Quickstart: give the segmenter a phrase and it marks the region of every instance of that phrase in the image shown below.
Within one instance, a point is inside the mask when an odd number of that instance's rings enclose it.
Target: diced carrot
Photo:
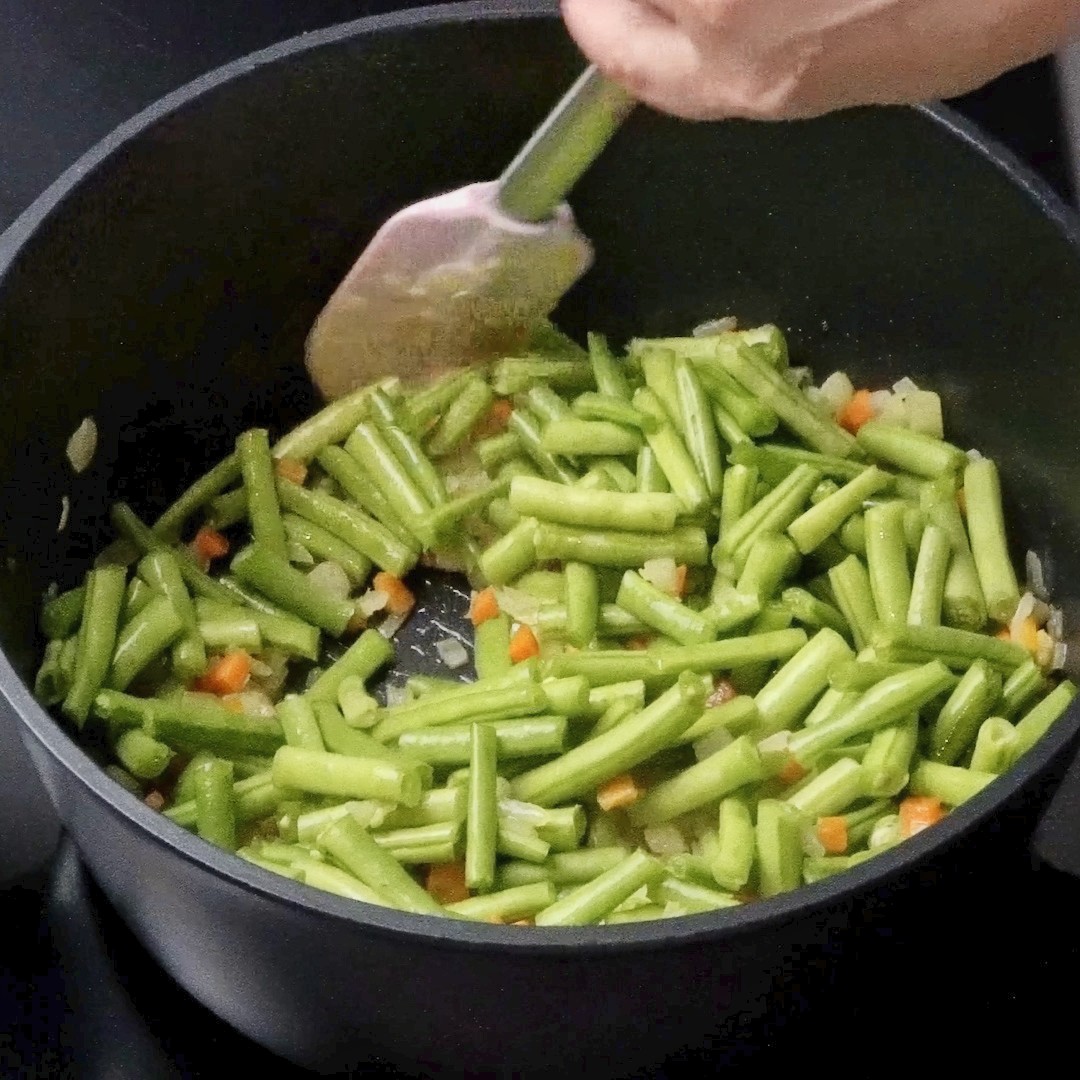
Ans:
[[[198,530],[191,544],[192,551],[202,563],[209,564],[213,559],[223,557],[229,553],[230,547],[229,541],[222,533],[209,527],[205,526]]]
[[[684,564],[680,564],[676,566],[675,582],[674,580],[675,590],[675,595],[682,598],[686,593],[688,573],[688,567]]]
[[[966,518],[967,510],[965,488],[960,488],[956,494],[956,499],[961,515]]]
[[[901,801],[899,808],[900,829],[902,838],[908,838],[939,821],[946,815],[940,799],[935,796],[909,796]]]
[[[497,398],[492,404],[487,413],[476,422],[472,434],[476,438],[483,438],[502,433],[506,429],[513,406],[509,400],[504,398]]]
[[[793,757],[789,757],[777,775],[779,780],[786,785],[790,785],[796,783],[806,775],[807,771],[804,766]]]
[[[303,485],[307,476],[307,466],[299,460],[285,457],[275,460],[274,467],[276,475],[282,479],[298,485]]]
[[[436,864],[430,866],[426,877],[425,888],[432,897],[442,904],[454,903],[469,898],[470,893],[466,883],[464,862]]]
[[[1029,615],[1021,620],[1018,633],[1012,639],[1030,653],[1035,654],[1038,648],[1038,627],[1033,617]]]
[[[517,663],[535,656],[539,655],[539,644],[532,630],[526,625],[522,624],[514,632],[510,640],[509,653],[512,662]]]
[[[380,571],[374,575],[372,583],[375,590],[386,594],[388,598],[387,609],[392,615],[404,615],[409,613],[415,604],[415,597],[411,591],[400,578],[386,571]]]
[[[164,807],[166,801],[164,795],[159,790],[151,790],[144,798],[144,803],[152,809],[160,812]]]
[[[733,684],[728,680],[724,678],[717,678],[714,683],[714,688],[712,692],[706,700],[706,707],[711,708],[721,705],[733,699],[737,696],[737,691]]]
[[[840,425],[853,434],[857,432],[861,426],[873,418],[873,410],[871,392],[867,389],[860,389],[855,392],[852,397],[839,411],[836,415],[836,420]]]
[[[639,785],[631,774],[625,773],[611,778],[600,786],[597,791],[596,800],[602,810],[625,809],[638,801],[644,793],[644,789]]]
[[[648,649],[651,643],[651,637],[647,635],[640,635],[627,639],[626,646],[627,650],[642,651]]]
[[[842,854],[847,850],[848,842],[847,825],[843,816],[825,816],[818,818],[816,825],[816,835],[827,854],[838,855]]]
[[[223,697],[238,693],[246,686],[251,674],[251,656],[242,650],[235,650],[227,653],[214,662],[203,675],[197,679],[195,685],[196,689]]]
[[[474,626],[478,626],[482,623],[499,615],[500,611],[494,587],[488,586],[474,595],[470,607],[470,619]]]

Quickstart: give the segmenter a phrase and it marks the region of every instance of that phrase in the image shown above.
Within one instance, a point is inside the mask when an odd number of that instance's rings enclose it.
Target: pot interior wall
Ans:
[[[39,594],[50,580],[71,585],[109,536],[107,505],[120,496],[149,518],[229,447],[237,431],[256,422],[280,433],[316,406],[301,364],[303,337],[327,295],[382,218],[413,199],[497,173],[582,64],[556,21],[548,19],[392,30],[330,44],[246,74],[184,105],[126,143],[57,207],[0,280],[0,352],[6,436],[0,444],[0,643],[23,677],[31,676],[39,644],[33,628]],[[567,300],[560,317],[568,331],[603,330],[619,342],[636,333],[675,333],[711,315],[734,313],[746,322],[773,320],[789,331],[796,362],[813,364],[822,375],[840,366],[875,387],[906,374],[944,394],[949,432],[963,445],[977,444],[1001,461],[1020,543],[1045,555],[1050,584],[1071,610],[1080,564],[1075,536],[1080,519],[1079,437],[1072,404],[1080,398],[1080,260],[1057,226],[990,162],[921,112],[865,111],[792,126],[689,125],[639,111],[571,200],[599,255],[594,272]],[[76,478],[63,456],[67,437],[86,414],[97,419],[101,443],[91,469]],[[57,533],[63,495],[72,501],[67,529]]]

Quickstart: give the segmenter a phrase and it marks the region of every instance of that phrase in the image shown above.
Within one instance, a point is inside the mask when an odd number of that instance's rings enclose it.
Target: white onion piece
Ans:
[[[455,638],[450,637],[435,642],[435,648],[440,658],[445,665],[453,671],[468,663],[468,652],[463,644]]]
[[[247,689],[237,694],[229,695],[222,700],[231,700],[239,703],[244,714],[250,716],[264,718],[269,718],[275,716],[275,708],[273,703],[265,693],[259,690]]]
[[[1025,557],[1025,566],[1028,586],[1034,594],[1042,599],[1047,599],[1044,573],[1041,560],[1036,552],[1028,550]]]
[[[256,678],[261,679],[269,677],[274,674],[274,669],[258,657],[253,655],[250,662],[251,675]]]
[[[688,849],[687,843],[680,830],[672,824],[668,823],[660,825],[648,827],[643,830],[643,838],[645,845],[650,852],[659,856],[668,856],[686,853]]]
[[[728,316],[706,321],[693,328],[692,336],[696,338],[714,336],[733,331],[737,328],[737,320],[735,316]]]
[[[97,426],[92,416],[86,416],[67,441],[66,455],[73,470],[77,474],[82,473],[91,463],[97,447],[98,437]]]
[[[642,569],[641,576],[661,591],[671,595],[677,594],[677,565],[671,556],[646,560]]]
[[[693,743],[693,750],[697,760],[701,761],[730,745],[734,738],[729,730],[722,728],[718,728],[699,739]]]
[[[1062,610],[1051,606],[1046,623],[1046,630],[1052,637],[1059,640],[1064,637],[1064,618]]]
[[[533,625],[538,621],[541,605],[539,600],[531,594],[515,588],[503,586],[495,588],[495,593],[499,608],[517,622]]]
[[[782,730],[771,735],[759,741],[757,745],[759,752],[763,754],[776,753],[783,753],[788,752],[791,734],[790,730]]]
[[[813,374],[811,368],[803,366],[786,368],[783,373],[784,377],[792,384],[798,388],[804,388],[812,383]]]
[[[980,451],[974,448],[971,448],[966,451],[966,455],[969,461],[973,462],[982,460],[983,456]]]
[[[882,403],[880,408],[877,412],[877,417],[885,422],[899,426],[907,427],[911,426],[910,412],[906,400],[900,396],[891,393]]]
[[[805,389],[805,396],[810,405],[824,416],[832,416],[836,411],[829,400],[818,387],[810,386]]]
[[[70,511],[70,502],[69,498],[66,494],[61,497],[61,509],[58,526],[56,532],[60,533],[64,531],[68,523]]]
[[[879,415],[886,409],[893,398],[893,393],[889,390],[880,390],[871,392],[870,401],[872,411],[875,416]]]
[[[1021,597],[1010,623],[1009,630],[1010,635],[1014,641],[1019,639],[1024,621],[1033,611],[1035,599],[1032,593],[1026,591]]]
[[[386,693],[386,703],[388,707],[405,703],[409,699],[405,685],[392,685],[387,688]]]
[[[820,387],[820,393],[828,401],[831,411],[835,414],[847,405],[854,393],[854,387],[846,372],[836,371],[827,377]]]
[[[819,858],[826,855],[826,850],[817,835],[815,824],[807,824],[803,829],[801,834],[802,848],[804,854],[809,857],[814,858]]]
[[[357,609],[363,616],[368,617],[385,608],[389,601],[389,595],[383,591],[375,589],[368,589],[357,601]]]
[[[1066,662],[1068,652],[1066,643],[1059,641],[1055,642],[1051,664],[1051,669],[1057,671],[1062,670]]]
[[[315,587],[327,595],[340,600],[348,598],[351,588],[350,580],[343,568],[337,563],[330,561],[325,561],[316,565],[306,575],[308,581]]]
[[[905,376],[893,384],[892,389],[896,394],[904,395],[916,392],[920,389],[915,382],[910,378]]]
[[[408,614],[391,614],[381,623],[378,629],[381,634],[388,639],[392,639],[401,627],[407,620]]]

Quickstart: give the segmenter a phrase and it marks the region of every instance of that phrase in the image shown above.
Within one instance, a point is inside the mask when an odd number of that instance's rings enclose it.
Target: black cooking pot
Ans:
[[[620,1074],[693,1045],[722,1050],[762,1012],[802,1000],[844,954],[900,965],[900,955],[874,929],[916,925],[930,892],[985,865],[1003,821],[1032,827],[1065,767],[1080,721],[1074,708],[1018,766],[929,832],[835,879],[737,910],[641,925],[537,932],[417,918],[308,890],[213,848],[159,816],[110,781],[28,693],[40,648],[34,616],[47,583],[72,584],[108,538],[107,505],[120,496],[151,517],[252,423],[283,431],[317,406],[301,365],[303,338],[317,311],[375,226],[404,202],[497,173],[583,65],[547,3],[500,7],[477,3],[363,21],[279,45],[197,81],[120,128],[61,178],[0,240],[0,337],[5,434],[0,443],[0,684],[65,825],[110,901],[168,973],[243,1033],[301,1064],[326,1070],[358,1065],[374,1050],[399,1061],[498,1071]],[[600,258],[559,316],[570,332],[672,334],[718,313],[782,324],[800,361],[885,386],[903,374],[941,391],[957,442],[978,445],[1000,461],[1019,548],[1036,550],[1070,627],[1079,617],[1080,450],[1074,403],[1080,396],[1080,232],[1041,183],[944,109],[856,111],[810,123],[693,125],[638,111],[573,196],[574,207]],[[64,457],[68,434],[90,413],[101,430],[92,468],[76,477]],[[61,496],[70,498],[70,520],[60,533]]]

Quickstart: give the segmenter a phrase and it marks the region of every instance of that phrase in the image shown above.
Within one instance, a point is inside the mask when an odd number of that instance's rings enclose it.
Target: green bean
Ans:
[[[405,732],[463,722],[498,720],[538,714],[548,707],[548,700],[540,686],[532,681],[489,688],[480,682],[452,694],[427,696],[418,702],[395,706],[383,710],[382,717],[373,730],[374,737],[383,742],[402,736]]]
[[[931,731],[928,746],[930,760],[954,765],[971,746],[983,721],[990,716],[1001,695],[1002,681],[1001,674],[985,660],[979,658],[969,667],[941,709]]]
[[[124,601],[121,611],[120,621],[122,625],[141,612],[156,596],[160,595],[160,590],[149,585],[141,577],[134,577],[127,584]]]
[[[297,842],[304,845],[314,845],[320,833],[331,824],[346,816],[352,816],[364,828],[385,824],[392,810],[392,804],[374,800],[351,800],[346,802],[301,813],[297,816],[296,823]]]
[[[300,858],[293,864],[292,869],[300,872],[302,880],[306,885],[350,899],[380,906],[386,906],[386,901],[376,893],[358,880],[351,874],[337,867],[312,858]]]
[[[780,374],[765,363],[750,350],[734,348],[723,351],[718,358],[724,369],[739,383],[777,413],[783,423],[812,449],[824,454],[846,457],[852,454],[855,448],[855,439],[830,418],[824,417],[807,401],[806,397]]]
[[[165,769],[173,757],[173,753],[168,746],[153,738],[137,727],[123,731],[116,740],[114,748],[118,760],[133,776],[148,780],[158,777]]]
[[[460,851],[462,827],[461,822],[446,821],[415,827],[372,832],[372,838],[382,848],[392,853],[399,862],[413,865],[425,862],[442,862],[453,861]],[[440,857],[434,858],[427,857],[432,851],[438,851]]]
[[[670,492],[670,485],[652,448],[647,444],[638,451],[636,473],[636,491],[645,494]]]
[[[767,532],[758,536],[750,547],[735,588],[739,594],[753,596],[763,603],[774,598],[783,582],[796,572],[800,562],[798,551],[788,537],[778,532]]]
[[[510,479],[499,480],[440,504],[413,521],[412,526],[415,532],[421,539],[426,548],[430,549],[449,543],[461,537],[463,521],[486,510],[489,504],[496,499],[504,497],[509,492]]]
[[[507,498],[496,498],[489,503],[486,510],[487,519],[499,533],[507,533],[520,523],[522,517],[511,508]]]
[[[699,716],[704,702],[705,692],[701,680],[685,674],[677,683],[639,713],[626,719],[616,727],[569,750],[556,760],[540,765],[516,778],[511,786],[515,798],[547,807],[591,791],[602,782],[640,763],[671,742]]]
[[[606,475],[614,485],[614,489],[626,494],[631,494],[637,492],[637,483],[636,474],[620,458],[612,457],[605,457],[596,461],[594,467]]]
[[[987,609],[975,562],[969,545],[968,534],[959,511],[954,486],[940,483],[925,484],[920,497],[920,505],[929,523],[939,526],[948,534],[952,548],[952,556],[946,575],[942,608],[945,621],[950,625],[974,631],[981,629],[987,620]]]
[[[216,605],[208,609],[202,609],[198,625],[200,637],[205,646],[213,650],[241,649],[253,653],[261,651],[263,644],[261,634],[253,612],[238,606],[230,607]]]
[[[978,659],[984,659],[997,667],[1009,672],[1029,660],[1029,654],[1022,646],[987,635],[950,627],[880,626],[872,636],[872,645],[883,660],[920,663],[935,657],[951,667],[965,669]]]
[[[220,585],[220,592],[215,590],[211,599],[196,588],[192,591],[200,594],[198,598],[210,603],[228,607],[245,606],[255,612],[275,615],[286,618],[305,626],[309,625],[288,615],[280,608],[229,575],[223,575],[218,579],[209,579],[215,586]],[[311,626],[317,636],[319,632]]]
[[[363,422],[355,427],[345,444],[345,451],[360,464],[368,478],[381,493],[395,514],[409,530],[415,532],[415,520],[428,512],[432,506],[394,454],[392,449],[374,424]]]
[[[543,383],[538,383],[528,388],[516,401],[523,407],[536,415],[545,427],[559,420],[570,418],[572,414],[569,406],[565,400],[549,386]]]
[[[207,661],[204,644],[198,632],[196,607],[184,582],[179,563],[172,551],[158,550],[143,557],[138,568],[141,580],[147,583],[168,599],[177,615],[181,618],[184,628],[183,638],[173,647],[173,668],[181,678],[191,679],[205,672]]]
[[[175,542],[179,537],[183,526],[194,513],[208,504],[211,500],[240,479],[241,472],[239,460],[235,453],[231,453],[194,482],[184,493],[161,514],[152,527],[153,534],[167,542]]]
[[[409,430],[415,434],[420,434],[426,430],[432,422],[442,415],[464,386],[474,375],[469,371],[455,371],[442,376],[423,388],[411,394],[404,404],[402,419]],[[339,438],[344,439],[352,429],[351,425]],[[362,414],[357,420],[362,419]]]
[[[755,468],[763,481],[772,487],[782,481],[801,464],[810,466],[823,477],[827,477],[846,482],[858,476],[870,467],[866,463],[842,457],[817,453],[806,449],[775,443],[745,443],[733,447],[728,457],[731,463]],[[894,486],[898,480],[893,477]]]
[[[282,508],[324,529],[365,556],[382,569],[401,577],[416,563],[416,549],[406,544],[380,523],[356,507],[325,493],[280,480],[277,487],[280,504]]]
[[[155,699],[148,717],[148,733],[174,748],[193,751],[206,750],[226,755],[250,753],[273,753],[283,740],[283,733],[277,719],[232,712],[216,700],[203,695],[188,694]]]
[[[760,895],[766,898],[798,887],[802,882],[802,842],[803,816],[794,808],[776,799],[763,799],[758,804],[755,831],[755,853],[758,872]]]
[[[837,814],[846,809],[867,794],[867,778],[862,766],[859,762],[849,757],[841,757],[817,775],[810,778],[784,800],[787,805],[795,808],[810,818]]]
[[[500,823],[509,828],[529,828],[555,852],[567,852],[577,849],[585,832],[586,817],[581,805],[552,808],[545,808],[511,799],[500,798],[498,806]]]
[[[747,785],[764,779],[765,771],[760,753],[747,735],[741,735],[727,746],[680,773],[652,788],[629,811],[630,820],[639,827],[662,823],[724,797]]]
[[[979,728],[970,760],[970,767],[973,771],[1000,774],[1008,768],[1013,758],[1016,739],[1016,729],[1009,721],[999,716],[993,716],[986,719]]]
[[[506,923],[528,918],[554,903],[556,896],[555,886],[550,881],[539,881],[447,904],[446,910],[476,921]]]
[[[77,630],[82,616],[86,592],[85,585],[81,585],[49,599],[43,605],[40,617],[40,628],[45,637],[51,640],[67,638]]]
[[[235,605],[199,598],[195,603],[195,608],[204,637],[206,623],[232,617],[243,618],[253,623],[258,636],[264,645],[280,649],[289,655],[314,660],[318,658],[320,636],[317,628],[291,615],[270,613],[255,609],[245,609]]]
[[[676,877],[667,877],[655,885],[653,890],[658,897],[669,904],[675,902],[692,914],[737,906],[741,903],[736,897],[707,886],[681,880]]]
[[[68,692],[69,680],[62,667],[61,656],[66,642],[59,639],[47,641],[42,662],[35,676],[34,695],[42,705],[49,707],[59,704]]]
[[[755,859],[755,831],[749,807],[745,800],[738,796],[728,796],[720,801],[718,820],[718,841],[714,847],[709,861],[712,875],[715,881],[721,888],[733,891],[743,889],[749,881]]]
[[[507,584],[535,565],[537,558],[535,538],[539,523],[532,517],[525,517],[507,533],[484,550],[479,561],[480,570],[485,580],[495,585]]]
[[[586,647],[597,634],[600,613],[598,576],[595,567],[585,563],[571,562],[566,565],[566,633],[571,643],[579,647]]]
[[[429,787],[433,774],[432,766],[394,747],[387,746],[374,739],[368,732],[348,726],[336,704],[319,701],[312,706],[326,750],[332,754],[353,758],[378,759],[406,769],[418,771],[422,787]]]
[[[307,749],[321,751],[326,750],[318,722],[310,703],[299,695],[288,695],[276,705],[276,713],[287,745]]]
[[[811,492],[822,477],[811,466],[798,466],[791,473],[766,495],[749,508],[719,540],[714,556],[714,565],[720,566],[723,557],[735,558],[744,557],[756,538],[767,532],[782,532],[798,516]]]
[[[710,403],[693,367],[684,359],[676,359],[674,372],[681,423],[687,447],[710,494],[715,499],[722,494],[722,461],[715,421]]]
[[[710,603],[699,612],[712,626],[717,636],[725,634],[737,627],[741,627],[761,613],[763,604],[757,595],[746,595],[723,583],[718,574],[710,596]]]
[[[402,828],[415,827],[445,821],[464,822],[467,811],[467,790],[463,787],[444,787],[429,789],[423,792],[419,803],[414,807],[397,806],[388,812],[382,824],[388,828]]]
[[[674,495],[662,493],[630,493],[581,490],[550,482],[541,478],[517,477],[511,483],[509,499],[511,507],[520,514],[563,525],[667,534],[674,528],[680,503]]]
[[[847,519],[858,511],[866,499],[888,487],[891,482],[889,475],[875,467],[871,466],[830,495],[808,509],[788,526],[788,532],[800,552],[805,554],[818,548],[827,538],[835,533]]]
[[[520,408],[515,408],[508,421],[509,428],[518,438],[524,451],[537,467],[543,476],[549,480],[568,485],[574,483],[577,477],[570,465],[544,449],[542,445],[542,430],[532,413]]]
[[[117,637],[117,626],[124,595],[126,575],[123,566],[105,566],[88,572],[85,586],[86,596],[81,628],[77,640],[74,671],[69,689],[62,705],[64,713],[81,727],[89,714],[92,703],[105,682],[109,673]]]
[[[541,444],[548,453],[581,456],[627,455],[636,453],[642,445],[642,439],[638,431],[607,420],[589,420],[569,418],[550,422],[542,433]]]
[[[623,575],[616,601],[618,606],[628,611],[646,625],[685,645],[713,641],[716,636],[716,630],[709,620],[648,582],[633,570],[627,570]]]
[[[803,869],[803,880],[808,884],[812,884],[857,866],[875,854],[874,850],[857,852],[850,855],[811,857],[804,858]]]
[[[753,697],[741,694],[717,706],[707,708],[699,719],[678,738],[678,743],[692,743],[713,732],[722,729],[726,730],[735,736],[741,735],[758,724],[760,716],[757,706]]]
[[[626,847],[619,845],[585,848],[551,855],[545,863],[539,865],[521,861],[507,861],[496,868],[496,888],[505,889],[549,880],[555,886],[576,885],[589,882],[621,863],[629,853]]]
[[[837,535],[843,548],[849,552],[862,556],[866,556],[866,529],[864,513],[857,513],[850,516],[840,529]]]
[[[759,662],[785,660],[794,655],[807,641],[807,636],[803,630],[791,629],[751,634],[747,637],[733,638],[698,645],[665,647],[655,653],[660,662],[660,676],[669,677],[688,671],[707,673],[737,669]]]
[[[319,453],[317,461],[337,487],[365,516],[369,516],[388,534],[407,547],[416,548],[417,538],[410,527],[383,493],[382,488],[375,483],[356,457],[339,446],[328,446]],[[303,493],[313,489],[336,498],[336,492],[300,487]]]
[[[661,407],[661,412],[656,416],[667,420],[681,436],[684,435],[675,371],[676,356],[673,351],[662,347],[648,347],[639,351],[635,358],[642,374],[648,392],[654,395]]]
[[[509,648],[511,632],[511,619],[504,613],[500,613],[493,618],[488,619],[476,626],[474,632],[474,661],[478,679],[496,678],[507,673],[512,666],[509,654]]]
[[[1041,670],[1033,659],[1029,658],[1012,672],[1006,680],[1003,687],[1001,704],[996,711],[999,715],[1008,720],[1012,720],[1021,712],[1030,706],[1046,687],[1046,680]]]
[[[792,586],[783,590],[780,596],[780,603],[789,610],[793,616],[794,620],[810,628],[828,628],[846,637],[851,637],[851,628],[838,608],[814,595],[809,591],[797,586]]]
[[[838,605],[851,630],[856,648],[861,649],[867,647],[878,620],[868,572],[857,556],[852,555],[828,571],[828,579],[834,591]]]
[[[918,666],[916,663],[900,663],[857,658],[840,663],[833,667],[829,674],[829,686],[838,691],[865,691],[886,677],[912,670]]]
[[[327,530],[297,515],[288,513],[281,516],[288,540],[301,544],[317,558],[333,562],[342,567],[351,584],[354,588],[366,582],[371,572],[371,559]]]
[[[494,721],[487,724],[494,732],[499,761],[555,755],[563,752],[566,744],[567,719],[562,716],[537,716]],[[404,732],[398,740],[398,746],[405,753],[417,759],[438,765],[463,765],[469,763],[471,742],[470,735],[472,725],[447,725]]]
[[[876,823],[894,810],[894,804],[890,799],[880,798],[856,810],[851,811],[843,815],[847,832],[849,849],[867,841]]]
[[[752,506],[754,493],[757,486],[758,476],[756,467],[736,464],[729,467],[724,475],[719,518],[719,534],[722,539]]]
[[[212,527],[218,530],[225,530],[245,520],[248,515],[248,500],[246,488],[242,487],[227,491],[215,496],[209,501],[207,513],[207,523]]]
[[[236,438],[236,455],[239,462],[247,504],[247,511],[254,539],[259,546],[281,559],[285,559],[287,554],[285,533],[276,494],[274,465],[271,456],[268,435],[266,429],[249,429]]]
[[[754,394],[749,393],[723,369],[717,366],[695,362],[695,369],[703,386],[718,408],[723,410],[748,436],[761,437],[774,433],[778,424],[778,414]]]
[[[967,514],[967,524],[972,553],[990,617],[1000,622],[1007,622],[1016,610],[1020,597],[1016,575],[1009,555],[1004,523],[999,476],[995,463],[986,457],[967,463],[964,473],[964,491]]]
[[[230,567],[239,580],[257,590],[289,612],[337,637],[342,635],[353,616],[353,604],[347,600],[338,600],[310,582],[306,576],[282,559],[255,543],[237,553]]]
[[[587,562],[594,565],[618,568],[639,567],[652,558],[670,558],[690,566],[704,566],[708,560],[708,543],[704,529],[692,526],[677,526],[668,533],[653,533],[636,531],[588,530],[548,523],[539,523],[534,532],[535,557],[541,562],[550,560]]]
[[[447,456],[466,438],[477,423],[490,409],[495,396],[492,389],[484,379],[474,377],[466,381],[460,392],[447,407],[427,441],[427,451],[435,458]]]
[[[919,732],[918,717],[909,717],[899,724],[878,730],[872,736],[869,747],[862,760],[866,783],[866,794],[874,798],[891,797],[899,794],[908,782],[911,763],[916,749]]]
[[[496,850],[499,855],[535,863],[542,863],[550,853],[550,844],[542,840],[534,830],[520,824],[510,825],[500,821],[497,831]]]
[[[946,442],[907,428],[872,419],[861,426],[857,436],[858,445],[871,457],[922,477],[932,479],[962,468],[967,458],[962,450]]]
[[[669,917],[667,907],[649,903],[627,909],[615,909],[602,921],[602,925],[616,925],[648,921],[660,918]]]
[[[118,633],[107,680],[108,688],[123,691],[145,667],[163,653],[184,632],[184,623],[167,597],[159,596],[123,626]]]
[[[981,772],[936,762],[921,761],[912,772],[910,791],[915,795],[936,797],[950,807],[958,806],[974,796],[996,778],[994,774]]]
[[[906,622],[911,593],[911,581],[902,524],[903,503],[894,501],[871,506],[865,513],[867,554],[867,562],[874,605],[881,623],[885,625],[902,624]]]
[[[490,891],[494,884],[498,823],[496,785],[498,750],[496,735],[492,725],[473,723],[470,730],[470,770],[466,824],[465,875],[468,887],[472,890],[482,892]]]
[[[591,691],[588,682],[582,675],[568,677],[554,678],[549,677],[542,680],[541,687],[551,712],[562,717],[590,716],[589,696]]]
[[[830,478],[823,478],[819,483],[811,494],[810,499],[811,506],[816,506],[832,495],[836,494],[840,489],[840,485]],[[831,531],[826,536],[831,535]]]
[[[402,425],[393,402],[380,388],[374,387],[370,395],[370,403],[376,426],[397,459],[430,504],[434,506],[446,501],[448,496],[442,476],[432,463],[418,442]]]
[[[601,334],[590,332],[587,336],[589,358],[596,387],[601,394],[628,402],[631,397],[631,390],[621,365],[612,354],[605,337]]]
[[[655,418],[639,411],[630,404],[629,398],[615,397],[600,393],[587,392],[577,397],[571,405],[571,412],[580,419],[603,421],[642,431],[654,429],[656,425]]]
[[[273,782],[278,787],[319,794],[357,799],[374,798],[414,807],[419,801],[422,787],[420,770],[379,758],[361,758],[291,746],[281,746],[274,755]]]
[[[331,403],[287,433],[272,446],[272,453],[275,459],[289,458],[305,462],[309,461],[328,445],[342,441],[366,414],[369,406],[369,387],[365,386],[353,391]]]
[[[1053,691],[1027,712],[1016,724],[1016,738],[1012,754],[1013,763],[1036,744],[1067,709],[1078,689],[1070,680],[1063,680]]]
[[[916,711],[939,694],[951,683],[951,676],[947,667],[939,661],[933,661],[911,671],[888,677],[864,693],[851,707],[831,718],[797,732],[790,738],[788,748],[791,755],[802,764],[809,765],[824,751],[840,746],[858,736],[865,735],[895,723]]]
[[[336,703],[348,725],[352,727],[365,728],[373,725],[377,718],[378,701],[368,693],[364,680],[357,676],[351,674],[343,680],[338,689]]]
[[[709,491],[681,437],[655,393],[650,388],[641,388],[634,395],[633,404],[640,411],[652,417],[656,425],[656,430],[645,433],[646,440],[671,488],[687,513],[694,513],[705,508],[710,500]]]
[[[473,444],[473,448],[483,467],[490,475],[494,470],[518,457],[523,451],[521,441],[515,433],[507,431],[499,434],[478,440]]]
[[[822,629],[785,663],[757,694],[754,699],[760,718],[757,728],[760,738],[787,729],[793,729],[807,714],[814,702],[829,684],[829,675],[835,666],[854,656],[851,649],[840,635],[830,629]]]
[[[332,824],[319,835],[317,845],[387,903],[401,910],[418,914],[443,914],[442,908],[409,874],[391,854],[380,847],[366,830],[350,817],[345,817]]]
[[[536,926],[557,926],[586,925],[599,922],[621,903],[640,888],[660,879],[664,873],[663,864],[645,852],[639,850],[630,854],[618,864],[537,913],[535,919]]]
[[[211,759],[199,764],[194,777],[194,787],[196,810],[196,829],[202,838],[227,850],[236,850],[236,821],[233,800],[233,766],[230,762],[219,759]]]
[[[711,410],[715,427],[720,440],[729,447],[734,447],[741,444],[750,443],[750,437],[743,429],[732,414],[717,402],[713,402]]]
[[[908,624],[918,626],[940,626],[946,579],[952,554],[952,545],[946,532],[938,526],[931,523],[924,529],[912,581],[912,589],[907,616]]]

